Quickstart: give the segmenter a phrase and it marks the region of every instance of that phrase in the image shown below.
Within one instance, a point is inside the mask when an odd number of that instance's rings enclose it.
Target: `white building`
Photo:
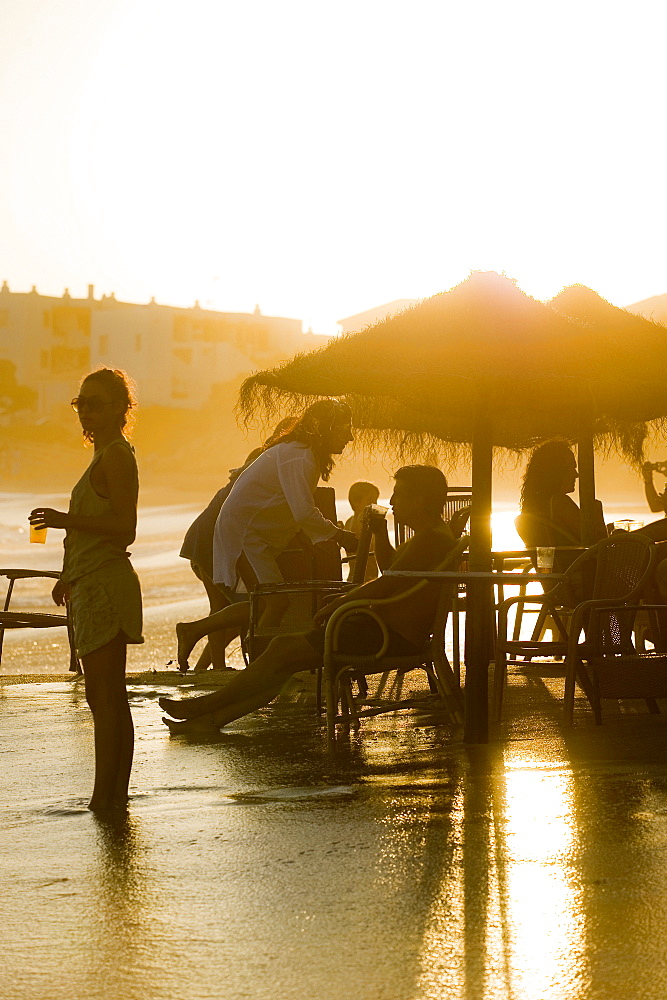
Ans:
[[[89,286],[87,298],[73,299],[66,290],[61,298],[40,295],[34,287],[30,293],[12,293],[5,282],[0,291],[0,356],[15,364],[17,381],[38,391],[38,415],[47,415],[71,398],[80,376],[101,365],[127,370],[136,382],[143,407],[150,404],[198,408],[206,402],[214,385],[235,379],[254,370],[267,367],[324,343],[322,336],[303,334],[301,320],[263,316],[257,308],[253,314],[223,313],[194,307],[180,308],[157,304],[154,300],[146,305],[118,302],[113,294],[95,300],[93,286]]]

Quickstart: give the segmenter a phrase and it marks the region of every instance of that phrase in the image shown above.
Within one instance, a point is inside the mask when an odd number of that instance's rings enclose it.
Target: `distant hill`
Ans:
[[[655,322],[659,322],[667,325],[667,294],[664,294],[651,297],[632,304],[625,307],[628,311],[645,317]]]

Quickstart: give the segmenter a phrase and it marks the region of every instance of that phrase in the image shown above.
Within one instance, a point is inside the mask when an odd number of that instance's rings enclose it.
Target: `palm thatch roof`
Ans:
[[[325,396],[344,397],[353,408],[354,423],[371,445],[374,441],[406,453],[419,453],[436,444],[445,455],[472,441],[474,419],[481,401],[489,404],[494,445],[520,452],[556,434],[574,441],[580,434],[585,411],[593,415],[595,434],[635,462],[640,461],[647,420],[667,416],[667,397],[663,374],[667,365],[667,329],[617,309],[596,296],[596,309],[581,308],[573,319],[575,292],[566,289],[558,303],[544,304],[524,294],[513,281],[494,272],[474,272],[463,283],[357,333],[341,336],[315,352],[302,354],[276,368],[254,374],[241,386],[240,409],[247,420],[257,414],[268,420],[278,410]]]

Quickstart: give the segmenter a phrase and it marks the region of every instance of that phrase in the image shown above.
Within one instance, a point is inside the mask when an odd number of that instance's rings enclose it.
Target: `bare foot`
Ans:
[[[189,668],[188,657],[200,637],[193,635],[191,623],[177,623],[176,627],[177,643],[178,643],[177,656],[179,670],[184,674]]]
[[[186,719],[190,713],[188,709],[188,699],[178,700],[165,697],[159,697],[158,702],[159,706],[167,713],[175,719]]]
[[[208,714],[196,717],[197,718],[176,721],[163,716],[162,722],[168,727],[171,734],[175,735],[200,732],[205,733],[218,732],[219,728],[214,721],[213,715]]]

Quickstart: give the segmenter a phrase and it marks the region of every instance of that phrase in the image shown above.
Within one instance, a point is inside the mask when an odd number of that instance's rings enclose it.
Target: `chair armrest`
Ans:
[[[0,577],[5,577],[11,580],[23,579],[42,578],[59,579],[61,575],[61,571],[32,570],[22,569],[0,569]]]
[[[514,604],[522,603],[524,606],[532,604],[541,605],[547,604],[555,607],[558,606],[547,594],[543,595],[521,595],[507,598],[497,605],[498,611],[504,613],[508,611],[510,607]]]
[[[325,634],[325,645],[324,652],[326,657],[336,653],[338,638],[341,626],[347,618],[357,614],[365,614],[377,623],[381,628],[383,639],[380,649],[373,655],[375,659],[381,659],[385,654],[389,644],[389,634],[386,625],[381,617],[373,611],[370,601],[364,600],[350,602],[334,610],[326,623]]]
[[[614,599],[606,598],[585,601],[576,606],[573,611],[570,626],[568,650],[568,656],[575,651],[579,637],[584,626],[584,618],[588,612],[593,616],[602,611],[627,610],[649,607],[644,605],[630,605],[623,597]],[[662,607],[656,604],[655,608]]]

